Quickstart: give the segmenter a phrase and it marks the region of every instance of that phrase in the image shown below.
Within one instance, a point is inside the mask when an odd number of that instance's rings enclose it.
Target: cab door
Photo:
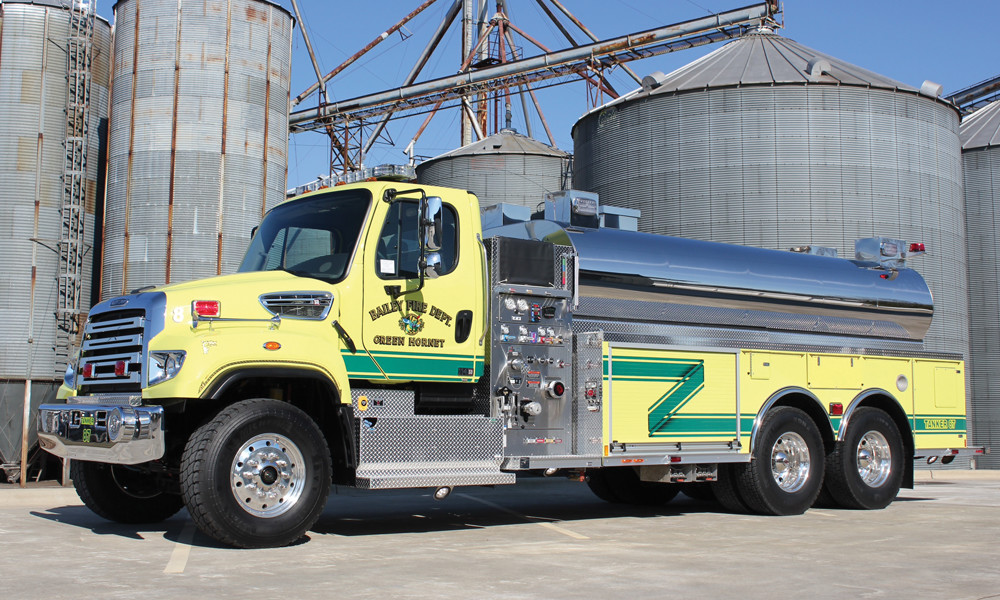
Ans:
[[[420,247],[418,218],[420,199],[414,195],[398,198],[389,204],[382,202],[365,245],[363,338],[365,349],[384,379],[394,381],[427,381],[473,383],[482,376],[484,363],[482,333],[484,323],[483,260],[474,229],[469,224],[469,207],[443,200],[439,277],[424,277],[422,288],[419,274]]]

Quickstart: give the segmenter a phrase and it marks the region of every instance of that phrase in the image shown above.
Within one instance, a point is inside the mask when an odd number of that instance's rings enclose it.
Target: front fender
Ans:
[[[350,403],[351,399],[347,370],[341,351],[339,340],[328,323],[285,319],[277,328],[239,323],[226,324],[218,323],[168,335],[157,336],[153,350],[186,350],[185,364],[173,379],[145,388],[143,396],[147,402],[172,398],[214,398],[245,373],[255,373],[259,376],[289,376],[315,378],[327,382],[342,403]]]

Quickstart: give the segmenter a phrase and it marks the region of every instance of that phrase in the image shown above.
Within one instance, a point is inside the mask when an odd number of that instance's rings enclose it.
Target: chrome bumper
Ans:
[[[165,452],[165,442],[163,432],[163,409],[159,406],[134,406],[104,402],[100,397],[73,398],[73,404],[42,404],[38,410],[38,437],[40,446],[51,453],[64,458],[118,464],[136,464],[161,458]]]

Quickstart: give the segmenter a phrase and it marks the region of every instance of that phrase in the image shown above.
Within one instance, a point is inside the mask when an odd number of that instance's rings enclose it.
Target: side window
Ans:
[[[410,201],[397,201],[390,206],[382,229],[379,236],[376,252],[376,272],[382,279],[405,278],[419,278],[419,249],[417,216],[419,203]],[[457,262],[457,219],[453,208],[445,203],[443,210],[442,248],[439,252],[442,259],[442,274],[452,272]]]

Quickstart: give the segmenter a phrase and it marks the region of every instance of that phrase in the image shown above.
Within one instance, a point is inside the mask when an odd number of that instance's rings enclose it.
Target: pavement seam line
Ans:
[[[466,494],[457,494],[461,497],[475,501],[517,517],[522,519],[527,522],[547,528],[575,539],[584,540],[590,539],[589,537],[566,529],[547,521],[540,521],[536,518],[525,515],[489,501]]]
[[[169,560],[163,572],[166,574],[179,574],[184,572],[191,551],[195,528],[192,521],[187,521],[180,533]]]

